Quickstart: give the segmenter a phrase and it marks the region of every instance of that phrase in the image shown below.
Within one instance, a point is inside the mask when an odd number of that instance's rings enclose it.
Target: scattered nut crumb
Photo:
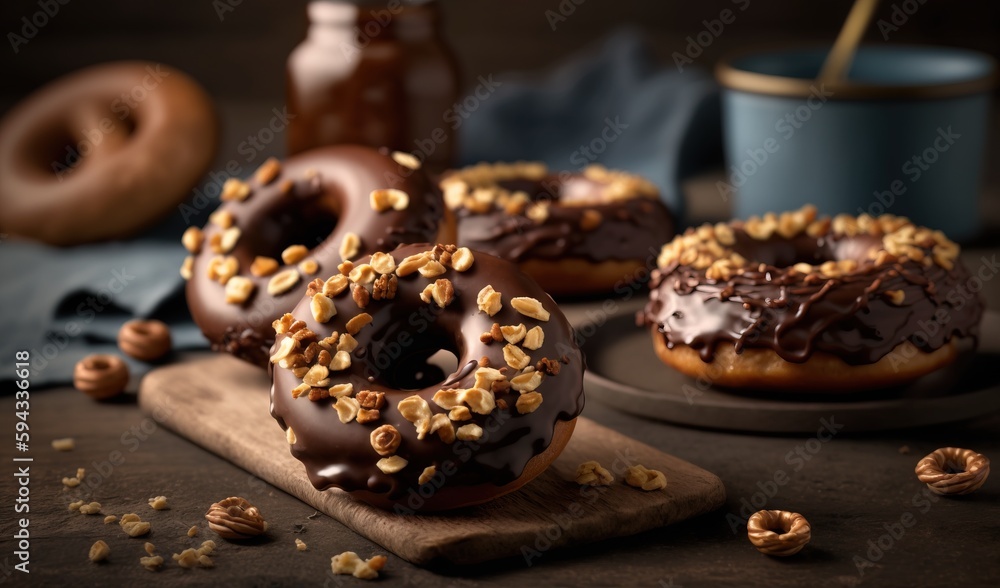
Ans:
[[[86,515],[95,515],[100,514],[101,504],[97,502],[91,502],[91,503],[83,505],[79,507],[79,513]]]
[[[149,533],[151,529],[150,523],[141,521],[140,517],[134,513],[129,513],[122,516],[119,521],[120,526],[126,534],[133,538],[143,536]]]
[[[196,526],[192,526],[187,532],[187,536],[192,538],[197,536],[199,531],[198,527]]]
[[[51,443],[52,448],[56,450],[65,452],[72,451],[75,447],[75,442],[73,438],[63,438],[59,439],[54,439]]]
[[[148,500],[149,506],[156,510],[164,510],[168,508],[167,498],[164,496],[157,496]]]
[[[628,485],[640,488],[646,491],[662,489],[666,487],[666,479],[664,474],[660,471],[648,469],[641,465],[635,465],[628,468],[625,476],[625,480]]]
[[[114,515],[107,515],[104,519],[104,524],[109,524],[117,521],[118,517]]]
[[[86,503],[82,500],[77,500],[79,501],[71,502],[68,506],[68,510],[73,511],[79,511],[79,509]]]
[[[144,549],[148,555],[154,555],[154,554],[156,550],[155,545],[150,542],[145,542],[144,545]]]
[[[296,549],[299,551],[305,551],[309,548],[307,548],[307,544],[302,540],[300,538],[296,538],[295,541]]]
[[[213,503],[205,516],[209,524],[209,528],[225,539],[243,539],[253,537],[266,532],[267,524],[258,509],[243,498],[235,497],[230,497],[217,503]],[[214,549],[214,542],[205,542],[202,547],[209,543]]]
[[[592,460],[581,463],[577,470],[576,479],[576,483],[581,485],[598,486],[609,486],[614,480],[613,475],[598,462]]]
[[[332,557],[331,560],[331,568],[334,574],[346,575],[349,574],[361,579],[370,580],[374,579],[378,577],[378,572],[383,569],[387,561],[386,557],[381,555],[375,556],[367,560],[361,560],[356,553],[348,551]]]
[[[89,559],[93,562],[97,562],[104,561],[110,553],[110,549],[106,542],[102,540],[97,540],[91,547],[89,553]]]
[[[140,565],[146,569],[150,571],[156,571],[163,565],[164,561],[163,556],[140,557]]]

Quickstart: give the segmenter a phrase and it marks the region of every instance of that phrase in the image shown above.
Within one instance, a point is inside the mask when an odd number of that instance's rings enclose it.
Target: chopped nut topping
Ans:
[[[197,526],[194,526],[190,527],[186,534],[188,537],[192,538],[198,535],[199,530]]]
[[[193,276],[193,272],[194,258],[191,256],[186,256],[182,263],[180,270],[180,274],[184,280],[190,280]]]
[[[433,402],[445,410],[449,410],[461,404],[461,391],[456,389],[441,389],[436,392],[432,398]]]
[[[374,282],[372,289],[371,297],[376,300],[390,300],[395,298],[398,285],[396,274],[380,275]]]
[[[217,503],[213,503],[205,515],[209,528],[223,538],[228,539],[244,539],[260,535],[267,531],[268,526],[259,510],[245,499],[237,497],[230,497]],[[204,556],[212,552],[215,546],[214,542],[206,541],[197,552],[199,556]]]
[[[361,407],[368,409],[382,409],[385,405],[385,394],[382,392],[378,392],[367,390],[362,390],[357,394],[357,398]]]
[[[413,155],[409,153],[397,151],[393,151],[391,154],[392,159],[403,166],[415,170],[420,169],[421,163],[419,159]]]
[[[494,290],[491,285],[487,285],[477,294],[477,303],[479,310],[484,312],[491,317],[501,310],[502,306],[501,293]]]
[[[409,204],[409,197],[407,193],[401,190],[391,188],[387,189],[373,190],[370,194],[370,204],[372,209],[378,212],[383,212],[390,209],[399,210],[405,210]]]
[[[364,561],[359,558],[355,552],[345,552],[331,558],[331,569],[334,574],[352,575],[360,579],[371,580],[378,578],[378,572],[385,566],[387,559],[385,556],[376,556]]]
[[[349,352],[341,350],[338,350],[333,356],[328,367],[330,371],[342,371],[351,366],[351,358]]]
[[[288,427],[285,432],[286,434],[286,440],[290,446],[296,444],[297,438],[292,427]]]
[[[905,299],[905,292],[902,290],[891,290],[884,293],[885,296],[893,305],[900,306],[902,305]]]
[[[504,358],[508,365],[517,370],[527,367],[531,362],[531,358],[520,348],[515,345],[508,344],[503,349]]]
[[[549,216],[549,207],[547,203],[538,202],[529,205],[525,213],[526,216],[537,224],[541,224],[545,222]]]
[[[448,415],[449,419],[456,421],[461,421],[470,420],[472,417],[471,412],[469,408],[465,406],[458,406],[451,409]]]
[[[422,485],[428,483],[433,478],[436,473],[436,466],[431,465],[425,468],[421,474],[418,479],[418,483]]]
[[[255,179],[262,185],[266,185],[273,181],[279,174],[281,170],[281,165],[279,161],[273,157],[268,159],[255,171]]]
[[[406,467],[408,463],[407,460],[397,455],[393,455],[393,456],[380,459],[376,464],[379,469],[384,473],[389,474],[397,473]]]
[[[333,300],[321,293],[317,293],[312,298],[310,305],[311,312],[314,319],[321,324],[325,324],[335,316],[337,311]]]
[[[227,282],[225,286],[225,302],[229,304],[243,304],[248,300],[256,287],[253,281],[248,278],[240,276],[233,276]]]
[[[437,279],[431,287],[430,295],[433,300],[440,308],[444,308],[450,304],[454,298],[454,288],[451,282],[447,279]]]
[[[291,356],[299,347],[299,341],[291,337],[287,337],[282,339],[277,349],[270,359],[271,363],[277,363]],[[277,332],[281,335],[281,330]]]
[[[500,327],[500,330],[504,339],[511,344],[517,344],[523,340],[527,331],[526,327],[522,323],[517,325],[511,325]]]
[[[215,280],[224,285],[228,282],[229,279],[238,274],[239,270],[239,262],[235,257],[229,256],[225,257],[218,256],[211,258],[208,268],[208,275],[209,279]]]
[[[510,383],[512,388],[520,393],[536,390],[542,382],[543,377],[541,372],[534,370],[534,371],[523,373],[511,378]]]
[[[268,294],[275,296],[286,293],[297,285],[300,279],[300,275],[296,268],[289,268],[274,275],[270,280],[267,287]]]
[[[344,276],[348,276],[353,269],[355,265],[350,261],[345,261],[337,265],[338,272]]]
[[[373,448],[380,456],[389,456],[395,453],[399,446],[401,441],[401,436],[397,429],[391,425],[387,424],[379,427],[373,430],[370,435],[370,441]]]
[[[356,418],[360,409],[358,401],[354,398],[348,396],[344,396],[337,399],[333,406],[337,411],[340,421],[345,424],[350,422]]]
[[[625,480],[628,485],[640,488],[646,491],[662,489],[666,487],[666,479],[664,474],[659,471],[649,469],[641,465],[635,465],[628,468],[625,475]]]
[[[164,496],[157,496],[148,500],[149,506],[155,510],[164,510],[168,508],[167,498]]]
[[[337,351],[343,351],[351,354],[357,347],[358,343],[352,335],[348,333],[340,334],[338,345],[337,343]]]
[[[351,396],[353,393],[353,385],[350,383],[343,383],[334,385],[329,388],[329,395],[334,398],[338,398],[346,396]]]
[[[343,238],[339,250],[340,257],[344,261],[352,260],[358,253],[362,244],[360,237],[356,234],[352,232],[347,232]]]
[[[396,274],[400,277],[404,277],[417,271],[432,260],[428,254],[425,252],[406,257],[396,266]]]
[[[432,434],[437,434],[442,441],[449,444],[454,442],[456,437],[455,429],[447,415],[438,413],[432,417],[427,425],[427,430]],[[421,429],[418,425],[418,438],[420,438]]]
[[[299,271],[306,275],[315,275],[319,270],[319,264],[315,259],[309,258],[300,262],[297,267],[298,267]]]
[[[558,375],[561,370],[561,365],[558,360],[547,358],[543,358],[538,361],[535,367],[538,372],[554,376]]]
[[[465,441],[481,439],[483,433],[483,429],[479,425],[472,423],[461,426],[455,432],[457,439]]]
[[[326,367],[319,364],[315,364],[310,367],[302,382],[312,387],[326,387],[330,385],[329,376],[329,368]]]
[[[281,254],[281,257],[284,263],[290,265],[297,263],[306,257],[309,251],[304,245],[298,244],[300,245],[292,245],[283,250]]]
[[[98,540],[90,548],[88,556],[91,561],[96,563],[104,560],[110,555],[110,547],[102,540]]]
[[[521,346],[530,350],[537,350],[544,344],[544,332],[540,326],[536,326],[527,331]]]
[[[226,201],[245,201],[250,194],[251,190],[248,184],[236,178],[229,178],[224,182],[219,200]]]
[[[396,264],[394,258],[389,254],[381,252],[377,252],[370,257],[370,265],[377,273],[382,275],[393,274],[396,268]]]
[[[65,452],[72,451],[75,447],[75,442],[73,438],[61,438],[52,440],[51,447],[55,450]]]
[[[366,308],[370,301],[371,296],[368,291],[363,285],[355,284],[352,290],[352,298],[358,307],[362,309]]]
[[[550,317],[550,313],[545,310],[541,302],[534,298],[528,297],[516,297],[511,299],[511,305],[521,314],[542,321],[548,321]]]
[[[445,273],[447,271],[444,265],[438,261],[431,259],[421,265],[418,270],[421,275],[426,278],[434,278]]]
[[[218,253],[228,253],[235,247],[241,235],[241,229],[238,227],[231,227],[222,232],[219,239],[219,249]]]
[[[421,396],[414,395],[401,400],[397,405],[397,409],[403,418],[412,423],[416,423],[431,419],[431,413],[429,405]]]
[[[542,395],[537,392],[534,391],[521,394],[518,398],[515,405],[517,410],[520,414],[527,414],[535,411],[542,402]]]
[[[227,210],[221,209],[210,214],[209,218],[209,222],[222,229],[227,229],[233,226],[235,220],[233,214]]]
[[[451,255],[451,267],[459,272],[464,272],[471,268],[474,262],[474,256],[471,251],[466,246],[458,249],[453,253]]]
[[[291,391],[292,398],[298,398],[304,395],[309,394],[312,388],[310,385],[303,383],[298,385],[294,388]]]
[[[603,221],[603,217],[597,210],[589,209],[583,212],[580,222],[580,229],[587,232],[597,229]]]
[[[346,276],[338,274],[331,277],[324,283],[322,293],[329,298],[334,298],[346,289],[350,282]]]
[[[593,486],[606,486],[611,485],[614,480],[614,476],[597,461],[587,461],[580,464],[577,470],[575,483],[582,485]]]
[[[253,261],[250,267],[251,274],[256,277],[264,277],[272,275],[279,269],[280,265],[277,260],[269,257],[257,256]]]
[[[360,313],[348,321],[346,325],[346,328],[349,334],[354,335],[358,333],[362,328],[372,322],[373,318],[369,313]]]
[[[190,253],[195,254],[200,252],[204,239],[204,235],[201,229],[195,226],[191,226],[183,233],[181,241],[183,245]]]

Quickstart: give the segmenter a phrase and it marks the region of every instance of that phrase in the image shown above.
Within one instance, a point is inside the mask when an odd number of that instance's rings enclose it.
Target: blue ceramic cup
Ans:
[[[993,59],[972,51],[937,47],[885,46],[860,48],[845,83],[821,85],[816,79],[828,49],[805,49],[758,52],[724,60],[715,71],[722,90],[727,180],[717,185],[724,198],[733,195],[737,217],[794,209],[811,202],[822,212],[877,215],[885,213],[906,216],[918,224],[940,229],[954,239],[968,239],[979,231],[979,189],[988,124],[990,93],[996,74]]]

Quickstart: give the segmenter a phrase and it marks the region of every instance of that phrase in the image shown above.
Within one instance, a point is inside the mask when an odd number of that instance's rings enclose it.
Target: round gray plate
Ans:
[[[929,375],[907,386],[885,390],[853,393],[848,391],[837,395],[793,394],[772,395],[740,392],[707,386],[664,365],[655,354],[649,329],[636,327],[632,315],[617,316],[600,325],[588,324],[578,326],[578,331],[588,336],[583,346],[588,364],[585,380],[587,396],[624,412],[684,425],[751,432],[790,433],[814,433],[832,420],[835,425],[844,425],[843,431],[856,432],[907,428],[965,420],[1000,410],[1000,315],[988,312],[982,324],[983,339],[977,352],[949,367]]]

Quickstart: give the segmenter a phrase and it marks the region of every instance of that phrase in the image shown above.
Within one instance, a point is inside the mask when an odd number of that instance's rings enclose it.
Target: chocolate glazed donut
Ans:
[[[593,165],[578,173],[550,173],[542,163],[481,164],[447,173],[441,181],[447,206],[457,214],[458,243],[516,262],[551,295],[606,293],[645,274],[641,272],[651,268],[659,248],[674,236],[674,219],[660,200],[656,187],[643,178]]]
[[[223,186],[222,204],[203,231],[192,226],[182,240],[191,253],[180,272],[189,279],[186,292],[191,314],[215,350],[225,351],[264,368],[269,349],[274,340],[273,318],[291,310],[303,295],[310,280],[320,272],[329,276],[342,261],[407,243],[454,235],[439,192],[412,156],[358,146],[334,146],[298,154],[282,164],[272,159],[262,165],[248,182],[231,179]]]
[[[310,480],[317,489],[340,488],[373,505],[405,512],[448,509],[482,503],[514,490],[543,471],[566,445],[583,404],[582,378],[585,361],[574,340],[573,329],[549,296],[513,264],[485,254],[451,246],[408,245],[352,268],[347,274],[313,282],[309,294],[293,312],[274,323],[279,335],[273,350],[271,413],[286,432],[292,454],[304,464]],[[456,372],[447,374],[426,360],[443,348],[458,357]]]
[[[57,245],[69,245],[130,236],[166,214],[183,201],[211,163],[217,145],[218,125],[209,96],[188,76],[161,64],[141,62],[118,62],[86,68],[47,85],[12,109],[0,124],[0,230]]]
[[[865,390],[902,384],[953,362],[962,347],[975,345],[984,303],[964,287],[971,276],[958,260],[959,248],[940,232],[912,225],[907,219],[892,216],[815,218],[815,208],[807,207],[799,211],[692,229],[663,248],[651,285],[650,301],[640,316],[640,322],[651,326],[655,349],[664,362],[689,375],[717,385],[768,390],[821,391]]]

